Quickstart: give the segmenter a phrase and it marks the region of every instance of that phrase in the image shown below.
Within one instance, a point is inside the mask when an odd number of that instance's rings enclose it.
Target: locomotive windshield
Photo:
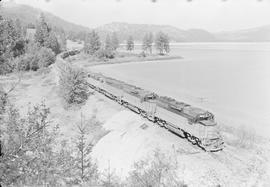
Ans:
[[[199,121],[204,120],[213,120],[214,118],[213,114],[212,114],[208,112],[207,113],[201,114],[198,116],[198,119]]]

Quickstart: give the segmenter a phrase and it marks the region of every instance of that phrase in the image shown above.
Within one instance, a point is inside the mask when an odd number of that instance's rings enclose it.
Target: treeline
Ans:
[[[147,53],[152,54],[153,49],[153,45],[155,46],[157,51],[159,55],[163,55],[169,53],[170,51],[169,36],[166,34],[160,31],[160,32],[156,34],[155,39],[152,32],[148,33],[143,37],[142,46],[142,52],[145,56]],[[132,36],[129,36],[128,40],[127,38],[126,49],[130,51],[134,50],[134,40]]]
[[[116,51],[119,47],[120,46],[118,38],[116,32],[112,33],[112,35],[108,34],[107,34],[106,38],[103,43],[100,38],[98,33],[94,30],[85,36],[84,45],[84,49],[85,53],[91,55],[95,56],[99,58],[106,58],[110,59],[115,57],[116,53]],[[168,35],[162,32],[160,32],[156,34],[155,39],[152,33],[147,33],[143,39],[142,44],[142,53],[144,57],[148,54],[152,54],[153,48],[153,46],[155,46],[158,54],[162,55],[166,54],[170,52],[170,48],[169,39]],[[133,51],[135,45],[134,40],[132,36],[129,36],[126,41],[126,50],[131,51]]]
[[[40,17],[35,26],[33,23],[26,27],[22,26],[20,20],[16,19],[17,20],[8,19],[0,15],[0,74],[10,73],[14,71],[24,71],[33,70],[35,71],[40,68],[46,67],[55,62],[56,55],[66,48],[66,40],[65,33],[62,31],[56,30],[58,31],[53,30],[47,23],[43,14],[42,13]],[[33,33],[29,32],[31,31],[36,31]]]

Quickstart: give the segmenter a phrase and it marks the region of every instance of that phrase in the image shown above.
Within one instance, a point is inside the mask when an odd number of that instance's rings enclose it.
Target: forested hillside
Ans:
[[[137,24],[132,24],[115,22],[113,23],[107,24],[97,28],[96,30],[100,33],[101,36],[106,36],[107,32],[108,33],[116,32],[119,36],[121,41],[125,40],[130,35],[132,35],[135,41],[141,41],[145,35],[146,34],[150,32],[155,34],[161,31],[168,34],[172,41],[179,42],[193,42],[214,41],[216,40],[214,36],[210,33],[204,30],[200,29],[182,30],[172,26],[166,25],[159,25]]]
[[[90,29],[86,27],[69,22],[58,17],[50,13],[42,11],[42,10],[34,8],[30,6],[26,5],[22,5],[11,3],[7,3],[9,4],[3,4],[2,11],[1,9],[1,14],[6,17],[12,19],[19,19],[21,22],[23,26],[30,26],[35,24],[37,19],[39,18],[41,13],[43,13],[46,18],[47,21],[51,26],[53,28],[56,30],[64,30],[65,33],[72,39],[72,38],[76,38],[83,39],[84,35],[83,33],[88,32]]]

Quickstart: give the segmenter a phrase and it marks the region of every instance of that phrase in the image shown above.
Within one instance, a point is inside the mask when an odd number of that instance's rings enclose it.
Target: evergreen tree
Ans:
[[[54,32],[50,32],[48,36],[48,38],[47,36],[44,40],[44,47],[50,48],[55,54],[59,54],[61,51],[61,47],[56,36]]]
[[[78,176],[81,183],[87,181],[89,181],[97,179],[97,167],[96,165],[92,163],[90,155],[93,145],[87,138],[87,137],[89,133],[86,125],[83,118],[83,116],[81,113],[81,122],[78,126],[77,124],[78,134],[76,143],[77,151],[77,155],[75,159],[75,163],[76,167],[78,170],[77,176]],[[91,125],[96,125],[97,121],[95,121],[95,117],[93,117],[90,123],[94,123]]]
[[[15,27],[16,33],[18,38],[21,38],[23,35],[23,30],[21,22],[19,19],[16,19],[14,25],[15,23]]]
[[[145,35],[143,39],[142,48],[144,52],[148,52],[146,51],[149,50],[149,53],[152,54],[152,47],[153,41],[153,37],[152,33],[149,33],[145,34]]]
[[[109,34],[107,34],[105,42],[105,50],[112,50],[113,48],[111,39]]]
[[[127,41],[127,47],[126,45],[127,50],[131,51],[134,50],[134,41],[132,36],[129,36],[128,40]]]
[[[25,53],[26,47],[26,42],[24,38],[23,37],[23,29],[21,25],[21,21],[18,19],[16,19],[14,23],[16,35],[15,38],[16,38],[15,45],[12,47],[13,57],[16,57],[21,55]]]
[[[22,118],[17,110],[13,106],[9,106],[4,120],[0,121],[1,127],[5,127],[3,133],[6,138],[4,144],[3,149],[4,155],[0,159],[0,170],[2,173],[0,176],[1,185],[7,186],[17,184],[20,186],[23,184],[35,184],[39,185],[42,183],[50,182],[54,175],[56,169],[53,157],[54,153],[52,149],[53,144],[57,135],[57,126],[51,126],[49,131],[50,122],[48,119],[49,109],[43,104],[32,107],[34,109],[29,110],[26,118]]]
[[[66,49],[67,42],[66,35],[66,34],[64,30],[60,30],[62,31],[58,34],[60,35],[59,40],[60,47],[61,51],[67,50]]]
[[[168,35],[163,33],[164,32],[159,32],[156,36],[155,42],[156,48],[159,52],[160,55],[164,55],[165,53],[169,53],[170,49],[169,43],[169,39]]]
[[[148,47],[147,46],[148,36],[146,33],[143,38],[142,44],[142,48],[143,52],[146,52]]]
[[[51,30],[51,29],[45,19],[45,18],[44,14],[41,14],[40,18],[36,27],[35,40],[35,42],[39,43],[40,46],[44,46],[44,44],[46,40],[47,36],[48,38]]]
[[[8,63],[8,59],[9,60],[14,57],[17,56],[17,50],[22,50],[20,49],[24,48],[24,44],[22,42],[23,47],[17,46],[17,44],[21,38],[19,37],[21,36],[17,31],[14,21],[5,19],[2,16],[0,19],[0,74],[6,73],[12,71],[13,68],[11,64]],[[21,53],[20,51],[18,54]]]
[[[153,40],[153,35],[151,31],[148,36],[148,48],[150,52],[150,54],[152,54],[152,50]]]
[[[116,32],[113,32],[112,37],[112,46],[113,50],[117,50],[115,49],[119,48],[119,42]]]
[[[89,33],[84,44],[84,49],[87,54],[91,54],[92,55],[100,49],[101,45],[100,39],[97,33],[97,32],[94,31],[94,30],[90,33]]]

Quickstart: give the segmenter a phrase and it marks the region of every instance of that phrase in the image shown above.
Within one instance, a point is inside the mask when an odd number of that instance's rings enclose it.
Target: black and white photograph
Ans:
[[[163,187],[270,187],[270,0],[0,0],[0,187]]]

